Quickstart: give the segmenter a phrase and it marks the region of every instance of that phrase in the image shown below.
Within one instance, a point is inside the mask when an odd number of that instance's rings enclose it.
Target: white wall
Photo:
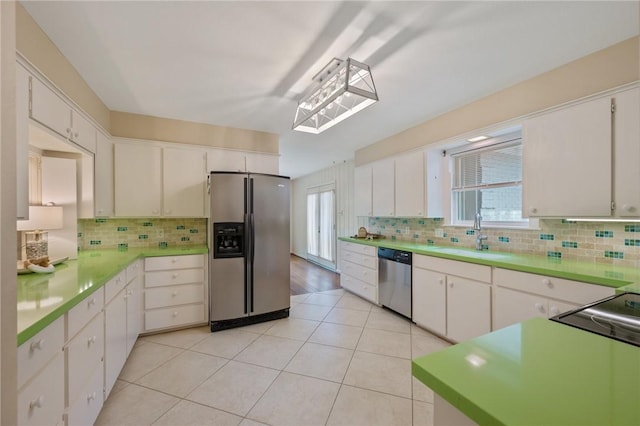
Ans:
[[[292,240],[292,253],[306,259],[306,204],[307,188],[334,182],[336,190],[336,237],[356,234],[359,224],[354,212],[354,164],[351,160],[311,174],[292,180],[292,194],[291,201],[292,211],[291,218]],[[339,271],[340,266],[338,261],[337,267]],[[339,259],[339,251],[336,258]]]

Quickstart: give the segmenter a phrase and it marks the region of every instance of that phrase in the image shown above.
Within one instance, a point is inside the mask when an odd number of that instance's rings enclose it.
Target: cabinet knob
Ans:
[[[88,346],[91,346],[91,344],[95,343],[97,339],[95,335],[93,336],[92,336],[88,339],[87,344],[88,342]]]
[[[178,316],[178,312],[176,311],[174,311],[172,315],[173,317],[177,317]]]
[[[91,298],[88,302],[88,307],[90,307],[96,303],[96,299],[95,298]]]
[[[453,288],[454,287],[454,283],[452,282],[450,282],[449,285],[450,288]]]
[[[178,273],[174,273],[172,276],[173,279],[176,279],[179,275]]]
[[[77,130],[74,134],[75,138],[78,138],[79,137],[79,133]]]
[[[173,291],[172,294],[173,298],[174,297],[178,295],[178,291]]]
[[[175,263],[179,260],[178,259],[174,257],[174,258],[171,259],[172,264],[173,263]]]
[[[153,215],[157,215],[159,214],[159,210],[155,209],[153,211],[152,209],[152,213]]]
[[[87,401],[89,402],[96,399],[96,392],[93,392],[87,395]]]
[[[551,315],[554,316],[559,314],[560,312],[558,307],[554,306],[551,306],[549,310]]]
[[[30,346],[30,350],[33,351],[37,349],[41,350],[44,348],[45,340],[46,339],[40,339],[37,341],[31,342]]]
[[[172,214],[172,210],[166,210],[165,213],[168,214]]]
[[[529,209],[529,212],[533,214],[537,213],[538,209],[537,211],[537,208],[533,207]]]
[[[628,205],[627,206],[626,204],[622,206],[622,210],[626,212],[631,213],[637,210],[636,209],[634,206]]]
[[[444,284],[444,280],[443,279],[439,279],[438,281],[440,285],[443,285]]]
[[[546,278],[542,280],[542,283],[546,286],[551,289],[553,288],[553,283],[548,279]]]
[[[43,395],[41,395],[37,398],[35,399],[30,401],[29,404],[29,408],[32,409],[37,407],[38,408],[42,407],[44,404],[45,399]]]
[[[544,307],[541,303],[537,303],[534,305],[536,309],[537,310],[542,313],[546,312],[545,311]]]
[[[71,134],[71,128],[66,128],[66,133]]]

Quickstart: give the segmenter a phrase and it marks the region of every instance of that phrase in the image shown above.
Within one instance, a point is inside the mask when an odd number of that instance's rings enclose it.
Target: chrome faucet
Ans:
[[[474,225],[474,229],[476,236],[476,250],[482,250],[483,246],[482,242],[488,238],[486,235],[481,234],[481,225],[482,217],[478,211],[475,216]]]

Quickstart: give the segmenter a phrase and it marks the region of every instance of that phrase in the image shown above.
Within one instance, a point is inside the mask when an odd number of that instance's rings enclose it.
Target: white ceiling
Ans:
[[[364,1],[354,2],[322,1],[27,1],[22,4],[110,109],[128,112],[272,132],[280,134],[281,173],[295,178],[353,157],[355,150],[477,99],[635,35],[639,32],[639,1],[537,2]],[[290,130],[299,96],[311,82],[312,77],[334,57],[351,57],[370,65],[381,101],[318,136]]]

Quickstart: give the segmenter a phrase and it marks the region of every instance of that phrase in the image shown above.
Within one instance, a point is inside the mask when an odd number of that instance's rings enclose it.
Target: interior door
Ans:
[[[250,252],[248,256],[253,266],[250,286],[251,290],[250,315],[256,315],[285,309],[290,307],[290,179],[269,175],[250,175],[250,191],[252,195],[249,231],[253,241],[253,247],[247,247]]]
[[[311,188],[307,196],[307,259],[313,262],[332,270],[335,270],[335,248],[336,244],[335,225],[335,191],[332,186],[328,187],[323,187]]]

